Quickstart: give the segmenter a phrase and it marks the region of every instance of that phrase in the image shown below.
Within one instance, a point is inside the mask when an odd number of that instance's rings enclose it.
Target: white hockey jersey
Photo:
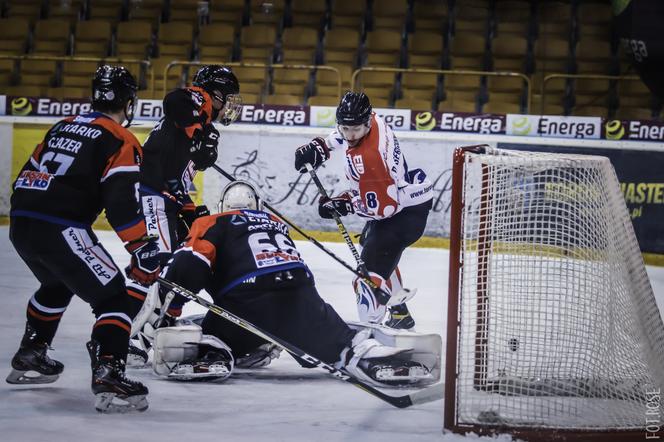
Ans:
[[[417,205],[430,200],[433,195],[433,186],[421,169],[409,170],[398,141],[391,128],[375,112],[372,116],[370,131],[358,146],[351,148],[336,129],[324,140],[331,151],[344,149],[346,156],[345,171],[353,197],[354,210],[361,216],[376,219],[383,219],[394,215],[406,207]]]

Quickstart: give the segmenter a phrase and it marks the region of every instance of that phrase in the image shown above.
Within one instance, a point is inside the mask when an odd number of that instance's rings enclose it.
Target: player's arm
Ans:
[[[121,145],[107,160],[100,181],[103,206],[106,212],[107,219],[120,238],[124,242],[134,241],[146,234],[145,224],[141,211],[138,196],[138,188],[142,151],[140,145],[129,140],[120,140]]]
[[[389,173],[397,188],[404,187],[407,183],[407,168],[404,156],[401,150],[399,142],[396,136],[392,130],[388,125],[385,125],[386,135],[386,142],[384,146],[385,152],[381,153]]]
[[[146,285],[152,283],[156,278],[160,269],[158,254],[158,248],[154,240],[147,236],[145,221],[140,207],[138,191],[140,166],[142,155],[140,144],[133,137],[120,140],[121,146],[107,160],[100,180],[102,201],[109,222],[119,237],[125,244],[126,249],[132,256],[130,265],[127,269],[128,276],[138,282]]]
[[[184,130],[188,137],[192,139],[196,131],[202,130],[211,122],[212,108],[211,98],[206,92],[199,88],[192,87],[173,90],[166,95],[163,102],[164,115],[168,118],[175,122],[176,126]]]
[[[216,233],[215,224],[218,217],[208,216],[195,221],[192,226],[185,244],[175,252],[166,272],[165,278],[196,293],[207,286],[212,276],[212,269],[215,263],[217,251],[216,246]],[[171,309],[178,309],[186,302],[186,298],[177,295],[171,302]]]
[[[295,169],[301,173],[306,172],[305,163],[311,164],[315,170],[330,158],[330,152],[342,145],[343,141],[336,131],[333,131],[327,138],[317,137],[312,140],[308,143],[298,147],[295,152]]]

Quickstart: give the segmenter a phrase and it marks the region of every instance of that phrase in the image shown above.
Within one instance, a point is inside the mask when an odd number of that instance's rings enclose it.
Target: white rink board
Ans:
[[[330,128],[315,127],[296,127],[244,124],[237,124],[226,127],[218,125],[221,135],[218,164],[223,169],[239,178],[247,179],[257,186],[265,199],[284,215],[304,229],[334,231],[336,227],[332,221],[320,219],[317,214],[316,201],[317,191],[306,175],[301,176],[294,169],[294,150],[314,137],[329,135]],[[499,142],[542,144],[553,144],[563,146],[594,147],[664,151],[664,143],[527,137],[434,132],[398,131],[396,133],[410,169],[422,168],[434,184],[434,208],[430,214],[425,236],[448,237],[452,155],[455,147],[476,144],[487,144],[494,146]],[[51,124],[59,120],[54,118],[16,117],[0,117],[0,183],[7,183],[0,188],[0,215],[8,215],[11,180],[12,123]],[[329,192],[334,194],[344,190],[343,153],[334,151],[331,158],[319,172],[319,176]],[[221,190],[228,181],[213,170],[204,172],[204,202],[210,207],[216,207]],[[350,231],[360,231],[365,221],[357,217],[348,217],[343,219]],[[155,123],[143,121],[135,124],[136,128],[151,128]]]

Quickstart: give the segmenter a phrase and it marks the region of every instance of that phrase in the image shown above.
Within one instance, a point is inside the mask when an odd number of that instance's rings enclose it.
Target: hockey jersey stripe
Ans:
[[[126,225],[115,228],[115,230],[119,238],[124,242],[132,241],[141,238],[146,232],[146,226],[144,218],[140,218],[136,220],[135,219],[134,223],[128,226]]]
[[[96,328],[100,326],[108,325],[112,325],[117,326],[125,330],[129,333],[131,332],[131,327],[124,323],[124,322],[114,319],[106,319],[102,320],[99,320],[94,324],[93,328]]]
[[[207,266],[211,267],[212,265],[211,260],[203,254],[198,252],[191,247],[183,247],[179,249],[173,254],[176,254],[182,252],[189,252],[204,262]]]
[[[117,173],[136,172],[136,173],[140,172],[140,168],[137,164],[133,166],[119,166],[109,169],[101,179],[100,182],[104,182],[105,181],[110,177]]]
[[[127,288],[127,293],[128,295],[141,301],[143,301],[147,298],[146,297],[144,294],[137,291],[128,287]]]
[[[62,317],[62,314],[60,314],[49,316],[43,315],[37,312],[30,306],[28,306],[27,311],[29,315],[38,319],[42,321],[46,321],[48,322],[58,320]]]
[[[33,295],[29,301],[38,311],[49,314],[54,314],[63,313],[66,309],[66,307],[56,308],[48,307],[44,306],[37,301],[34,295]]]
[[[121,312],[111,312],[107,313],[103,313],[97,318],[97,322],[98,321],[105,318],[114,317],[119,318],[125,321],[129,324],[133,323],[132,322],[131,318],[126,314]]]
[[[48,215],[36,212],[24,210],[14,210],[10,212],[10,217],[26,217],[38,219],[52,223],[68,227],[75,227],[84,229],[90,226],[89,225],[58,217]]]

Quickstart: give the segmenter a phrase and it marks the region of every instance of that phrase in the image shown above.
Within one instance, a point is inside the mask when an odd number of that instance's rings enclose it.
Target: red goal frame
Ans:
[[[643,430],[619,430],[615,429],[599,430],[558,429],[511,426],[502,424],[470,424],[460,423],[457,418],[457,394],[459,331],[460,321],[459,303],[461,295],[461,278],[463,271],[462,243],[464,199],[463,192],[466,153],[484,153],[488,145],[484,144],[456,148],[453,156],[449,268],[446,358],[445,373],[444,429],[459,434],[471,432],[481,435],[494,435],[506,433],[527,441],[539,442],[556,441],[599,441],[620,442],[645,441],[645,420]],[[478,273],[477,284],[478,302],[477,311],[485,313],[477,321],[475,360],[474,386],[479,389],[486,385],[486,346],[487,338],[484,325],[490,320],[487,290],[488,274],[491,246],[491,238],[488,234],[489,210],[491,198],[488,179],[488,167],[482,166],[482,184],[480,202],[480,214],[481,226],[478,241]]]

